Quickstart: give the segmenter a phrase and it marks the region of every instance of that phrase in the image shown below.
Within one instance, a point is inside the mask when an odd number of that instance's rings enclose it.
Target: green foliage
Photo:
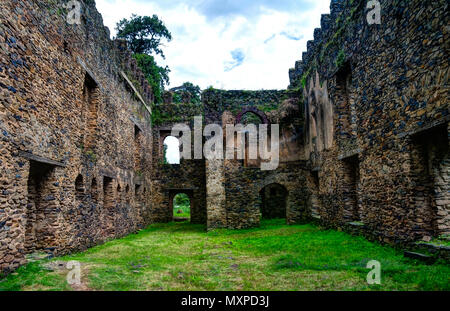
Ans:
[[[279,105],[276,103],[272,104],[257,105],[257,109],[265,113],[273,111],[278,109]],[[288,98],[286,98],[281,99],[284,100]]]
[[[167,153],[168,147],[166,144],[163,144],[163,163],[161,163],[165,165],[169,164],[167,157]]]
[[[151,17],[147,16],[138,16],[133,14],[130,19],[124,19],[119,22],[116,27],[117,33],[117,37],[124,39],[128,42],[131,50],[136,54],[153,54],[160,55],[164,58],[164,54],[160,47],[163,39],[170,41],[172,40],[172,35],[161,20],[160,20],[156,14]]]
[[[154,57],[151,54],[161,55],[164,59],[164,54],[161,48],[163,38],[170,42],[172,36],[162,21],[155,15],[151,17],[145,15],[144,17],[133,14],[130,20],[124,19],[117,23],[117,37],[127,41],[139,68],[140,68],[152,88],[155,99],[155,105],[162,102],[162,94],[166,85],[169,83],[169,77],[170,69],[167,67],[162,67],[157,64]],[[154,105],[151,110],[158,118],[158,107]]]
[[[188,206],[190,205],[190,201],[188,196],[186,194],[180,193],[182,194],[177,194],[174,199],[174,201],[175,205],[180,206]]]
[[[178,104],[182,103],[182,96],[178,93],[173,93],[173,102]]]
[[[313,68],[311,67],[302,75],[301,82],[301,86],[303,90],[305,88],[307,84],[307,80],[309,77],[311,73]]]
[[[165,87],[169,82],[169,76],[170,70],[167,66],[163,67],[158,66],[153,56],[145,54],[134,54],[133,56],[136,60],[138,65],[141,69],[147,80],[152,88],[156,103],[160,103],[162,100],[162,93]]]
[[[152,124],[157,125],[155,126],[162,125],[164,121],[166,118],[165,114],[161,113],[160,109],[156,106],[152,111]],[[163,161],[163,164],[167,164],[166,161]]]
[[[195,103],[196,104],[201,102],[201,91],[200,87],[190,82],[185,82],[182,86],[172,89],[174,92],[174,102],[178,103],[182,102],[181,101],[181,93],[185,92],[190,94],[191,96],[191,103]],[[179,96],[179,100],[178,102],[175,100],[175,96]]]
[[[251,124],[258,125],[262,124],[262,121],[259,116],[253,113],[247,113],[242,116],[241,122],[243,125],[247,125]]]
[[[344,63],[345,63],[346,59],[345,51],[343,50],[344,49],[340,50],[337,56],[335,63],[337,68],[341,68]]]

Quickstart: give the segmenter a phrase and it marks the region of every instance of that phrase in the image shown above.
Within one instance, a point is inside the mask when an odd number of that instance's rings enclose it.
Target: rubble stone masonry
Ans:
[[[0,15],[0,273],[7,273],[26,263],[28,255],[39,253],[56,256],[83,250],[108,240],[122,237],[155,222],[173,221],[173,199],[177,193],[187,193],[191,202],[191,222],[205,225],[205,229],[226,228],[235,229],[257,227],[264,218],[285,218],[288,225],[316,220],[327,226],[358,231],[371,238],[384,242],[401,244],[450,234],[450,139],[449,74],[449,13],[447,0],[381,0],[381,24],[368,25],[366,0],[331,0],[331,14],[322,15],[321,23],[302,58],[289,73],[291,84],[287,90],[246,91],[204,90],[201,103],[193,103],[188,93],[175,103],[173,92],[164,93],[164,103],[156,105],[149,85],[123,40],[112,41],[93,0],[82,0],[81,24],[67,24],[67,10],[60,5],[68,1],[2,0]],[[204,124],[256,124],[280,124],[280,165],[275,171],[260,171],[261,159],[250,159],[247,144],[243,158],[210,161],[183,159],[178,166],[164,163],[164,141],[175,124],[182,123],[193,128],[194,116],[202,116]],[[233,141],[238,148],[237,138],[224,136],[224,142]]]
[[[133,86],[129,81],[138,81],[142,76],[131,61],[128,52],[121,49],[120,44],[109,39],[109,34],[92,2],[83,3],[82,24],[69,26],[65,19],[67,14],[56,1],[29,1],[3,0],[0,11],[0,266],[0,271],[7,272],[25,263],[27,254],[42,252],[52,255],[61,255],[74,251],[82,250],[110,239],[118,238],[145,226],[149,223],[151,183],[151,153],[152,137],[149,106],[152,100],[150,89],[144,81]]]
[[[450,234],[449,161],[449,66],[449,18],[448,1],[381,0],[381,24],[368,25],[366,1],[332,0],[331,14],[322,16],[321,28],[314,31],[314,41],[308,41],[308,49],[290,72],[291,89],[303,89],[306,115],[305,128],[306,157],[317,177],[308,187],[313,190],[314,204],[323,223],[336,227],[358,226],[363,228],[367,235],[381,241],[401,243]]]

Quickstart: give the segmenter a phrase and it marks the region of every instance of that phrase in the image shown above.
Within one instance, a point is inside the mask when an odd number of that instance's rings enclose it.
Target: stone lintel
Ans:
[[[138,127],[141,132],[144,132],[143,128],[140,122],[135,119],[134,117],[130,116],[130,119],[135,126]]]
[[[170,132],[172,131],[172,127],[159,127],[156,129],[160,132]]]
[[[353,222],[348,222],[348,225],[355,227],[365,227],[365,224],[359,221],[355,221]]]
[[[405,132],[398,134],[398,138],[402,138],[419,135],[434,128],[438,127],[450,121],[450,115],[448,115],[423,127],[419,128],[406,132]]]
[[[105,176],[103,177],[108,177],[112,179],[116,179],[116,174],[113,174],[115,173],[107,169],[104,169],[104,168],[99,170],[100,175]]]
[[[87,73],[95,82],[102,91],[103,93],[104,91],[104,90],[98,80],[93,73],[87,66],[83,60],[82,60],[78,55],[77,60],[80,65]]]
[[[141,176],[135,176],[134,179],[134,183],[135,185],[139,185],[142,186],[144,184],[143,179]]]
[[[63,163],[55,161],[50,159],[35,155],[31,153],[22,151],[19,151],[19,156],[20,156],[29,160],[54,166],[62,167],[66,167],[67,166]]]
[[[349,152],[345,152],[338,156],[338,160],[343,160],[359,155],[361,153],[361,149],[359,147],[358,149],[347,151]]]
[[[408,258],[415,259],[425,262],[428,264],[432,264],[435,263],[436,259],[435,257],[427,255],[421,253],[406,251],[404,252],[404,256]]]
[[[179,192],[188,191],[194,191],[199,189],[197,188],[164,188],[165,191],[181,191]]]

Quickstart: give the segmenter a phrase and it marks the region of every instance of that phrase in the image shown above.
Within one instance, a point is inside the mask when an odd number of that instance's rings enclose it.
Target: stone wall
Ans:
[[[312,192],[311,209],[318,211],[324,223],[336,227],[344,227],[351,223],[364,227],[367,234],[375,239],[392,243],[402,243],[430,236],[448,235],[450,225],[448,191],[449,153],[448,124],[449,120],[448,47],[448,1],[381,0],[381,24],[368,25],[367,18],[366,1],[332,0],[331,14],[322,16],[321,28],[314,31],[314,41],[308,41],[308,50],[290,71],[291,89],[303,89],[305,101],[305,154],[313,170],[309,185]]]
[[[61,255],[85,249],[107,240],[123,236],[150,223],[151,159],[152,138],[150,110],[152,95],[148,85],[121,42],[114,42],[109,39],[109,32],[103,25],[101,16],[96,10],[92,1],[83,2],[82,25],[70,25],[66,23],[66,10],[57,1],[28,1],[4,0],[0,12],[0,244],[0,272],[8,272],[26,262],[26,254],[44,252],[50,255]]]
[[[306,162],[303,155],[303,120],[302,107],[296,99],[299,95],[297,91],[233,91],[207,90],[202,95],[205,112],[205,119],[207,124],[215,123],[223,125],[224,131],[227,124],[233,124],[243,123],[244,115],[253,114],[257,122],[272,124],[280,124],[280,165],[277,170],[269,171],[261,171],[258,160],[254,163],[239,159],[219,161],[207,161],[207,203],[209,228],[222,227],[236,229],[260,226],[261,212],[264,208],[263,201],[265,188],[275,184],[284,190],[286,200],[285,212],[282,218],[286,218],[288,223],[296,223],[308,220],[310,215],[307,205],[309,194],[306,184]]]
[[[166,92],[163,94],[164,102],[157,108],[159,111],[159,117],[153,130],[153,170],[152,177],[153,183],[152,200],[154,209],[152,215],[153,221],[162,222],[169,222],[173,220],[173,200],[176,194],[183,193],[189,196],[191,204],[191,223],[200,224],[206,224],[206,186],[205,163],[203,159],[196,160],[192,159],[181,159],[180,164],[170,164],[164,163],[164,142],[167,137],[172,135],[173,126],[177,124],[183,124],[193,129],[194,121],[194,117],[203,115],[203,107],[201,103],[191,103],[188,96],[183,96],[184,102],[178,103],[173,102],[173,92]],[[180,138],[179,135],[175,135],[176,138]]]

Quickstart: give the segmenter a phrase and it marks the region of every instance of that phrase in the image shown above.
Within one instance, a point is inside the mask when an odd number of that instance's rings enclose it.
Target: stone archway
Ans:
[[[268,124],[270,123],[266,115],[261,111],[254,107],[250,107],[243,109],[236,117],[236,124],[240,124],[245,114],[252,113],[258,116],[261,120],[262,124]]]
[[[273,183],[266,186],[260,191],[261,203],[261,213],[263,219],[280,219],[287,218],[287,204],[288,192],[286,188],[282,185],[277,183]]]

